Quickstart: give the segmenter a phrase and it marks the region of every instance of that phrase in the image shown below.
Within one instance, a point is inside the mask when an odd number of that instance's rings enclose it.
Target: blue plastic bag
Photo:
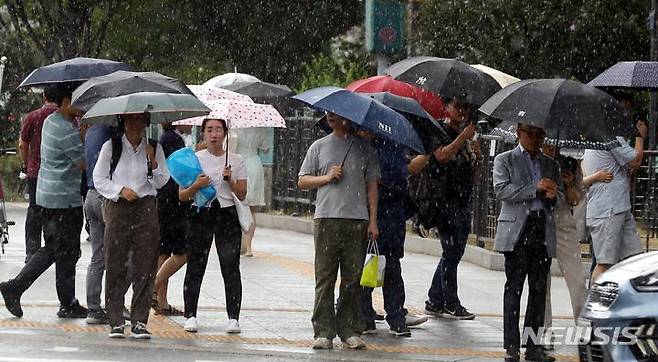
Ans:
[[[176,151],[169,156],[167,160],[167,164],[171,176],[179,186],[186,188],[193,184],[197,178],[203,171],[194,151],[188,147],[185,147]],[[201,189],[194,195],[194,202],[199,207],[204,207],[216,196],[216,191],[212,184]]]

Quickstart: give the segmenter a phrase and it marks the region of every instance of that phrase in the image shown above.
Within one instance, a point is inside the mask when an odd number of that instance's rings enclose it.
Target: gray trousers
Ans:
[[[141,322],[146,324],[148,320],[159,254],[160,232],[157,207],[154,197],[150,196],[131,202],[121,199],[117,202],[105,201],[103,207],[103,214],[105,222],[105,231],[104,235],[106,279],[105,290],[106,311],[109,319],[110,326],[120,326],[124,324],[123,310],[125,294],[132,283],[133,293],[130,311],[132,323]]]
[[[105,225],[102,213],[102,204],[99,193],[94,189],[89,189],[84,206],[84,210],[88,223],[92,253],[90,262],[88,266],[86,282],[87,304],[90,311],[101,311],[101,297],[103,276],[105,269],[104,246],[104,237]]]
[[[337,334],[343,341],[352,336],[358,335],[361,319],[360,305],[361,291],[360,281],[367,245],[367,229],[368,221],[364,220],[336,219],[314,219],[315,266],[315,300],[312,320],[314,331],[314,338],[323,337],[332,340]],[[339,268],[341,274],[340,293],[336,307],[334,307],[334,290]]]

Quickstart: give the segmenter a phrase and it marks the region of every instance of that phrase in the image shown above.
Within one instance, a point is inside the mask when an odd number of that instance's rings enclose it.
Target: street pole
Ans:
[[[0,96],[1,98],[2,90],[3,77],[4,73],[5,65],[6,64],[8,59],[7,58],[6,56],[2,56],[1,58],[0,56]]]
[[[658,0],[651,0],[651,10],[649,22],[651,38],[650,45],[650,61],[658,61],[658,50],[657,27],[656,27],[658,11]],[[656,132],[657,110],[657,101],[656,92],[652,91],[650,95],[649,124],[649,129],[648,150],[654,150],[656,145]]]

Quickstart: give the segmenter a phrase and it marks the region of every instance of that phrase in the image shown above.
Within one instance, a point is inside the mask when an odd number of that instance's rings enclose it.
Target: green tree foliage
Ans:
[[[481,63],[523,78],[564,77],[588,81],[616,62],[627,60],[646,60],[649,55],[649,35],[646,22],[649,12],[650,2],[641,0],[590,1],[586,0],[541,0],[529,2],[518,0],[427,0],[422,3],[417,29],[420,53],[444,57],[459,58],[469,63]]]
[[[208,39],[211,49],[221,49],[226,55],[226,61],[240,72],[252,74],[266,81],[295,85],[299,79],[302,65],[314,55],[320,52],[328,40],[344,32],[353,26],[362,22],[364,10],[363,2],[356,0],[311,1],[289,0],[274,1],[254,0],[224,1],[221,6],[208,6],[208,1],[193,1],[198,16],[198,22]]]

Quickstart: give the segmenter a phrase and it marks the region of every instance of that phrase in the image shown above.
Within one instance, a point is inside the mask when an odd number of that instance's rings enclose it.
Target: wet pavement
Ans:
[[[54,283],[55,268],[51,267],[22,297],[24,316],[20,319],[13,318],[4,306],[0,306],[0,361],[194,361],[313,360],[384,361],[388,360],[477,361],[502,360],[502,298],[504,274],[462,262],[459,271],[459,293],[463,304],[478,316],[472,321],[454,321],[434,317],[412,330],[412,338],[395,338],[389,335],[386,323],[378,324],[378,334],[363,337],[369,347],[363,351],[343,350],[337,338],[334,351],[314,351],[310,349],[313,333],[310,320],[314,293],[312,236],[281,230],[257,229],[254,245],[254,257],[241,259],[243,301],[240,321],[242,333],[238,335],[225,334],[226,321],[224,288],[215,251],[211,251],[199,305],[199,333],[192,334],[183,331],[184,318],[151,315],[149,326],[154,338],[149,341],[109,340],[107,326],[88,326],[84,320],[63,320],[56,317],[58,305]],[[427,291],[438,260],[434,257],[408,253],[402,261],[407,297],[406,307],[413,313],[422,314]],[[8,216],[18,224],[10,229],[10,242],[4,255],[0,256],[0,279],[5,280],[17,274],[24,262],[24,246],[23,229],[26,204],[8,204]],[[561,327],[573,325],[567,289],[563,278],[553,277],[554,326]],[[85,280],[91,249],[82,234],[82,256],[77,265],[77,298],[85,305]],[[184,267],[169,280],[169,303],[181,309]],[[561,361],[577,361],[577,349],[572,346],[557,346],[554,355]],[[383,311],[381,293],[378,289],[373,296],[376,309]]]

